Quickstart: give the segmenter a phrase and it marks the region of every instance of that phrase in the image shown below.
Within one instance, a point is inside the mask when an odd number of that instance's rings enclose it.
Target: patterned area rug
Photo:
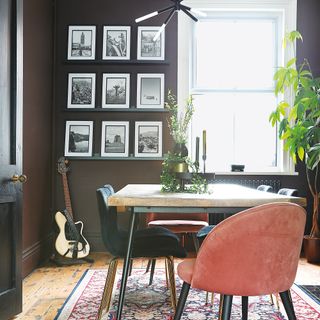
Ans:
[[[125,305],[123,309],[123,319],[130,320],[167,320],[172,319],[172,311],[170,300],[169,292],[166,288],[165,275],[164,271],[160,269],[156,269],[153,284],[148,287],[149,274],[146,275],[144,269],[134,269],[131,276],[129,277],[125,299]],[[54,319],[57,320],[73,320],[78,319],[94,320],[96,319],[106,275],[106,270],[92,269],[86,271],[69,297]],[[191,289],[188,298],[182,319],[187,320],[195,320],[218,319],[219,296],[215,294],[213,306],[211,303],[205,304],[206,295],[205,292]],[[320,319],[320,306],[314,294],[306,288],[310,286],[298,286],[294,285],[292,289],[292,296],[297,319],[304,320]],[[279,310],[276,306],[271,304],[270,296],[249,297],[249,320],[282,320],[287,319],[281,305]],[[103,316],[103,320],[110,320],[115,319],[116,308],[120,283],[118,280],[114,299],[115,303],[112,305],[109,313]],[[241,319],[241,301],[239,297],[235,297],[233,302],[232,313],[232,319]],[[178,295],[181,287],[181,283],[177,278],[177,293]],[[312,292],[319,292],[319,286],[312,286]]]

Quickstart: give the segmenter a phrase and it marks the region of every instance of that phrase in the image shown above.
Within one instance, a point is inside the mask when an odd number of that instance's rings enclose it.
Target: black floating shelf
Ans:
[[[64,111],[71,112],[97,112],[138,112],[136,113],[143,112],[164,113],[170,112],[169,111],[169,110],[165,108],[137,108],[133,107],[129,108],[104,108],[98,107],[96,108],[68,108],[64,109]]]
[[[63,62],[64,64],[77,65],[157,65],[155,64],[164,65],[168,65],[171,63],[167,60],[64,60]]]
[[[132,157],[134,156],[126,157],[106,157],[96,156],[97,155],[89,157],[68,156],[67,158],[73,160],[108,160],[106,161],[114,160],[119,161],[117,160],[122,160],[129,161],[127,160],[133,161],[131,160],[138,161],[142,161],[140,160],[147,161],[154,160],[158,161],[162,161],[166,158],[162,157]]]

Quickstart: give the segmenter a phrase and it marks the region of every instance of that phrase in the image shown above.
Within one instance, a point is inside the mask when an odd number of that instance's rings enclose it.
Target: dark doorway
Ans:
[[[21,175],[22,163],[22,17],[21,0],[0,0],[0,319],[7,319],[21,311],[22,307],[21,251],[22,227],[21,229],[22,215],[22,187],[25,177]]]

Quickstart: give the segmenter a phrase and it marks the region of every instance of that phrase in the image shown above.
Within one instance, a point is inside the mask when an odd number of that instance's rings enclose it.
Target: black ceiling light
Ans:
[[[206,14],[198,10],[189,7],[182,4],[183,0],[171,0],[174,4],[165,8],[155,11],[143,16],[136,19],[135,22],[138,23],[145,20],[158,15],[162,13],[170,11],[169,15],[168,16],[153,39],[153,41],[156,41],[159,37],[161,33],[169,22],[172,17],[173,17],[174,13],[180,11],[180,10],[190,17],[190,18],[196,22],[199,20],[191,13],[194,13],[200,16],[206,16]]]

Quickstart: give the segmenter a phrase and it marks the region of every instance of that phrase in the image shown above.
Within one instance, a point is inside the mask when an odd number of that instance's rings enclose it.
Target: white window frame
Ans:
[[[245,12],[274,13],[275,16],[281,16],[281,25],[283,33],[296,29],[297,0],[185,0],[183,4],[202,11],[209,11],[213,13],[232,12],[236,12],[241,11]],[[179,13],[178,20],[178,88],[177,96],[179,106],[183,106],[188,96],[195,93],[191,91],[193,82],[191,69],[193,64],[192,59],[193,37],[189,36],[193,34],[193,29],[194,22],[183,13]],[[278,168],[270,172],[246,172],[242,174],[260,174],[296,175],[294,163],[290,157],[288,152],[283,150],[283,142],[278,139],[278,160],[277,158]],[[286,56],[280,55],[278,59],[279,66],[282,65],[291,58],[293,53],[286,52]],[[193,145],[189,138],[189,148],[191,154],[195,154],[192,149]],[[284,97],[290,101],[293,101],[293,95]],[[230,175],[230,172],[225,173]]]

